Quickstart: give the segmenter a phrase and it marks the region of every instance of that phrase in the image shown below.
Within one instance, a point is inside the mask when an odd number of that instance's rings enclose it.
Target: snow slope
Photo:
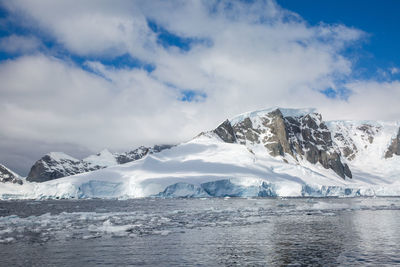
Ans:
[[[249,118],[252,120],[265,116],[274,111],[278,109],[280,110],[283,115],[283,116],[288,117],[286,116],[295,117],[300,117],[309,114],[313,114],[317,112],[318,111],[314,108],[294,109],[293,109],[277,107],[274,107],[270,108],[254,111],[247,112],[237,115],[229,120],[231,123],[233,125],[244,120],[245,118]]]
[[[113,166],[118,164],[117,160],[114,154],[109,151],[110,150],[104,149],[99,153],[95,155],[92,155],[88,157],[83,159],[83,161],[90,163],[92,165],[104,166],[106,167]]]
[[[51,180],[100,169],[137,160],[143,157],[148,153],[157,153],[165,149],[169,149],[172,145],[156,145],[152,147],[146,147],[142,146],[128,152],[120,153],[112,153],[106,149],[94,155],[92,155],[82,160],[79,160],[68,155],[62,152],[50,152],[34,163],[27,177],[27,181],[32,182],[43,182]]]
[[[347,162],[357,179],[370,181],[372,183],[388,187],[393,184],[400,181],[400,156],[395,156],[388,158],[384,158],[391,141],[395,136],[400,126],[400,122],[368,121],[330,121],[328,126],[333,134],[341,133],[344,138],[335,138],[335,142],[344,155],[344,147],[352,147],[353,153],[347,157]]]
[[[224,142],[214,131],[202,134],[190,141],[155,154],[148,154],[139,160],[98,170],[40,183],[31,183],[27,182],[20,186],[5,184],[0,189],[0,195],[3,199],[18,198],[117,198],[162,197],[231,197],[277,196],[288,197],[311,196],[400,196],[400,156],[395,155],[391,158],[384,158],[385,153],[400,125],[393,122],[360,122],[336,121],[326,123],[332,134],[334,149],[340,150],[343,162],[349,165],[353,175],[351,179],[348,177],[342,178],[333,170],[323,166],[318,162],[314,164],[302,157],[294,157],[289,154],[273,156],[262,142],[246,144]],[[269,112],[261,111],[238,116],[231,120],[237,123],[248,117],[255,121]],[[287,110],[281,113],[299,117],[309,114],[318,119],[314,110]],[[344,156],[347,146],[353,152]]]

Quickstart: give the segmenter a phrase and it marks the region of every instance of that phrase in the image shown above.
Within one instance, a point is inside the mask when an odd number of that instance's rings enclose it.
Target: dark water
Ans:
[[[400,198],[354,198],[348,199],[144,199],[120,201],[112,200],[77,200],[0,202],[0,266],[84,266],[107,265],[121,266],[128,265],[153,266],[336,266],[391,266],[400,265]]]

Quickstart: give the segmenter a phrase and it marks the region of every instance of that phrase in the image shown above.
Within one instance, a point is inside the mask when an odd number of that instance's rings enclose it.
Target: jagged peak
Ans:
[[[299,117],[304,116],[308,114],[311,114],[318,113],[316,108],[305,108],[297,109],[287,108],[283,108],[275,106],[275,107],[264,109],[253,111],[243,113],[236,116],[228,120],[231,122],[232,125],[242,121],[247,118],[261,117],[266,115],[267,114],[272,112],[278,110],[281,112],[284,117]]]
[[[0,163],[0,172],[2,172],[6,171],[10,173],[16,177],[20,177],[20,175],[16,173],[4,165]]]
[[[98,156],[103,155],[110,155],[114,154],[112,153],[106,148],[104,149],[97,154]]]
[[[79,161],[78,159],[74,158],[73,157],[68,155],[63,152],[51,152],[46,154],[46,156],[48,156],[52,159],[56,161],[64,160]]]

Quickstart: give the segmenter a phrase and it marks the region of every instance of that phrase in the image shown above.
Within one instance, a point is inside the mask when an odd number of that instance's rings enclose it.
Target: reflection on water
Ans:
[[[0,202],[0,266],[20,265],[31,266],[57,265],[82,266],[108,265],[187,266],[310,266],[347,266],[352,265],[391,266],[400,264],[400,198],[385,198],[369,199],[357,198],[353,199],[179,199],[162,200],[145,199],[122,201],[109,200],[55,201],[38,202],[34,201]]]

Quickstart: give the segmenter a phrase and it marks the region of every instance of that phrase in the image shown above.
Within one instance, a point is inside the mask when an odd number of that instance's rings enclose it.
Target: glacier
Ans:
[[[189,141],[154,154],[149,154],[138,160],[119,165],[115,165],[111,156],[105,158],[112,166],[101,169],[39,183],[24,181],[23,185],[15,184],[2,184],[0,188],[0,198],[5,199],[87,198],[115,198],[119,199],[153,197],[167,198],[176,197],[192,198],[215,197],[346,197],[369,196],[400,196],[400,155],[385,159],[385,152],[396,134],[400,126],[399,122],[331,121],[321,131],[331,133],[333,142],[329,151],[337,151],[343,164],[348,165],[352,173],[352,178],[339,176],[332,168],[328,168],[319,162],[313,163],[300,154],[271,155],[267,147],[266,137],[271,134],[267,130],[259,132],[260,137],[255,139],[246,139],[242,142],[226,142],[214,131],[202,133]],[[262,128],[262,119],[275,109],[270,109],[242,114],[227,121],[236,126],[248,118]],[[310,118],[316,121],[320,120],[314,109],[304,109],[298,110],[282,109],[283,116],[298,118],[311,114]],[[102,155],[108,155],[109,151],[103,151]]]

